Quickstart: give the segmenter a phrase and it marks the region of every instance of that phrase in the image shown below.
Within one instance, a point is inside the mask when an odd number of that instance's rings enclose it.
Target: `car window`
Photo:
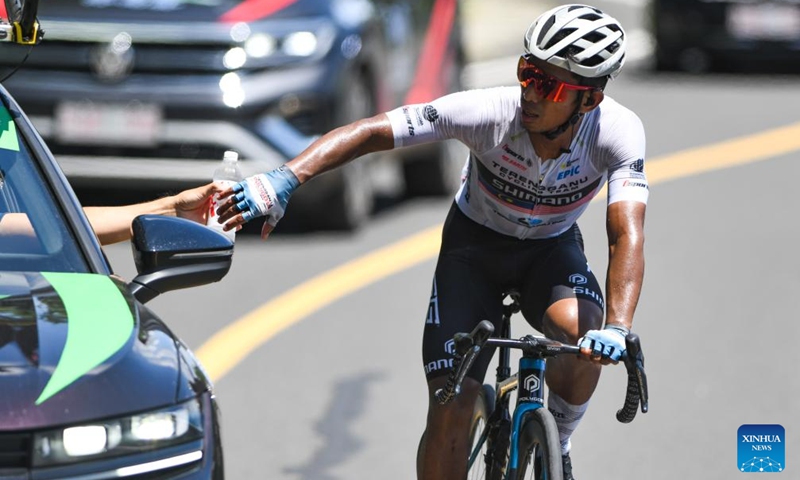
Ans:
[[[88,265],[79,248],[50,187],[44,179],[23,138],[19,134],[8,110],[0,103],[0,270],[13,271],[89,272]]]

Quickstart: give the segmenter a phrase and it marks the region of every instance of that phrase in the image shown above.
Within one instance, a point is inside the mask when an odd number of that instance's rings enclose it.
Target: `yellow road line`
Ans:
[[[401,241],[374,251],[364,256],[344,264],[307,281],[268,302],[249,314],[224,328],[197,350],[197,355],[211,378],[217,381],[221,378],[258,347],[285,329],[333,302],[379,280],[416,265],[436,255],[439,247],[442,227],[440,225],[422,231]]]
[[[197,350],[197,355],[212,379],[219,380],[256,349],[282,331],[337,300],[382,279],[432,258],[438,253],[442,226],[438,225],[420,232],[408,238],[374,251],[317,276],[293,288],[219,331]],[[688,150],[646,161],[648,180],[650,185],[710,171],[768,159],[800,149],[800,123],[708,146]],[[601,193],[595,199],[605,199],[605,194]]]
[[[795,151],[800,150],[800,122],[787,126],[731,140],[708,146],[687,150],[651,161],[646,162],[648,182],[655,183],[681,178],[714,170],[765,160]]]

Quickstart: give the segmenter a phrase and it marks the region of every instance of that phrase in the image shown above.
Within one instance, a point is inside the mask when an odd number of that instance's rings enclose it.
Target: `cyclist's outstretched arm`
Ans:
[[[134,219],[138,216],[144,214],[156,214],[181,217],[201,223],[205,223],[211,197],[222,190],[218,185],[210,183],[203,186],[185,190],[175,195],[162,198],[148,202],[122,206],[107,206],[85,207],[84,210],[101,244],[106,245],[116,243],[130,239],[132,235],[131,226]]]
[[[266,238],[283,215],[290,196],[297,187],[320,174],[339,167],[356,158],[370,153],[394,148],[394,138],[391,124],[387,115],[382,113],[372,117],[359,120],[331,131],[316,140],[299,155],[279,168],[272,171],[250,177],[222,193],[223,200],[218,210],[220,221],[225,223],[225,229],[237,228],[256,217],[265,217],[265,222],[261,238]]]
[[[394,145],[394,139],[391,124],[386,114],[380,114],[369,118],[360,120],[335,129],[319,138],[297,157],[286,164],[293,172],[301,184],[319,174],[340,166],[358,157],[374,152],[392,149]]]

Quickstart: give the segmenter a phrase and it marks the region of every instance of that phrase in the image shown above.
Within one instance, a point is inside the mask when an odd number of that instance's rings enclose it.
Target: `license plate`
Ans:
[[[790,41],[800,39],[800,6],[772,3],[762,3],[760,4],[741,4],[729,5],[727,12],[726,25],[729,32],[736,38],[743,40],[757,40]]]
[[[153,146],[157,142],[162,122],[162,111],[158,105],[135,102],[125,104],[101,103],[86,101],[62,102],[55,109],[55,132],[59,141],[68,144],[80,144],[130,146]]]

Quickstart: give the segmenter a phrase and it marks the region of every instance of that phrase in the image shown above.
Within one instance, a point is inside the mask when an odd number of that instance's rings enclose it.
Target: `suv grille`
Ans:
[[[30,462],[29,459],[31,451],[31,445],[32,439],[31,434],[25,433],[2,433],[0,436],[0,468],[27,468]]]

